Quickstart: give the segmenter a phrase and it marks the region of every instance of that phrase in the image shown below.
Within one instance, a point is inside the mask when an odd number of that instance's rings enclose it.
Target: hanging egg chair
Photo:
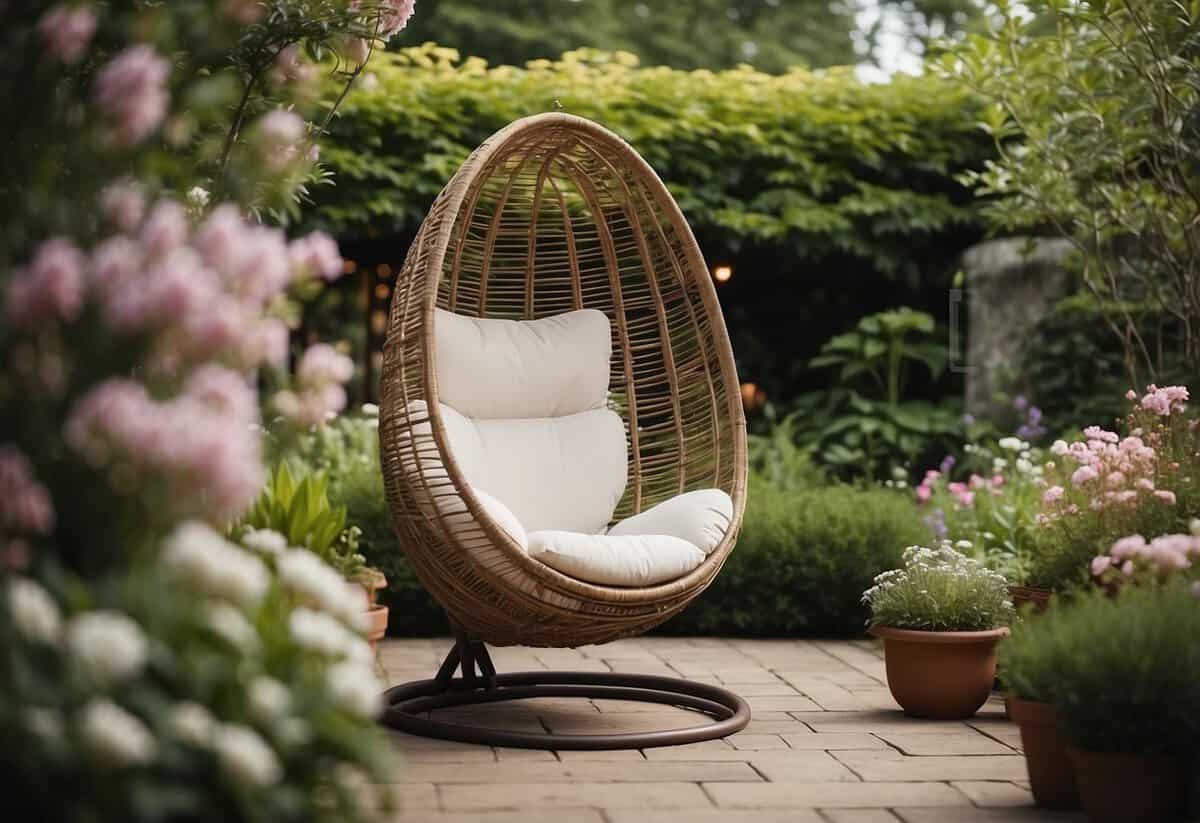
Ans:
[[[386,492],[397,536],[416,574],[448,614],[457,640],[435,678],[389,689],[384,722],[416,734],[495,745],[547,748],[640,748],[712,739],[745,727],[750,715],[744,700],[721,688],[669,678],[614,674],[535,672],[497,675],[485,644],[572,647],[639,635],[678,613],[714,579],[735,542],[745,502],[746,438],[737,374],[720,307],[700,250],[676,203],[649,165],[622,139],[589,120],[557,112],[520,119],[492,136],[470,156],[432,205],[397,277],[388,320],[380,389],[380,444]],[[550,695],[635,699],[691,707],[716,720],[700,726],[645,734],[562,735],[507,732],[439,721],[427,713],[448,706]]]

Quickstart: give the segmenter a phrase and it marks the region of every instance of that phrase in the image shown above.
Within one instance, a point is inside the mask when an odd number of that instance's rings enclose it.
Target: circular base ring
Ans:
[[[750,706],[743,698],[721,687],[654,675],[607,673],[533,671],[494,675],[493,685],[467,684],[461,677],[443,683],[435,679],[417,681],[393,687],[384,693],[386,707],[381,721],[392,728],[421,736],[482,745],[553,750],[594,750],[637,749],[686,744],[725,737],[746,727],[750,719]],[[537,697],[574,697],[649,702],[691,709],[712,717],[715,722],[680,729],[633,733],[603,734],[552,734],[493,729],[435,720],[423,715],[436,709]]]

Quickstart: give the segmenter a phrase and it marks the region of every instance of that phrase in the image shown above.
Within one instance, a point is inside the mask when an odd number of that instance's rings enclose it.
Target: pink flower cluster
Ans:
[[[98,467],[118,465],[165,489],[187,514],[201,514],[217,520],[237,515],[262,487],[257,395],[238,372],[286,360],[290,335],[284,322],[267,314],[289,284],[300,278],[338,276],[343,264],[331,237],[317,232],[288,243],[281,230],[247,223],[233,205],[219,206],[193,231],[186,209],[174,200],[161,199],[146,212],[143,194],[132,184],[118,184],[101,194],[101,210],[128,230],[109,237],[86,253],[64,238],[52,238],[36,250],[28,267],[11,278],[3,297],[3,312],[13,329],[33,335],[79,319],[87,305],[109,335],[127,337],[148,347],[145,374],[182,384],[182,392],[173,398],[156,398],[137,380],[113,379],[97,385],[74,404],[63,432],[69,445]],[[342,383],[353,373],[353,363],[328,347],[317,346],[301,360],[296,405],[298,416],[317,422],[346,404]],[[32,513],[29,497],[7,495]]]
[[[83,305],[84,293],[84,256],[65,238],[52,238],[38,248],[28,268],[17,272],[8,282],[5,296],[4,315],[13,328],[25,330],[50,322],[71,322],[77,318]]]
[[[1172,491],[1156,489],[1154,477],[1158,466],[1158,454],[1141,436],[1133,435],[1122,438],[1115,433],[1093,425],[1084,430],[1085,439],[1068,444],[1060,440],[1051,447],[1051,453],[1071,460],[1077,466],[1070,474],[1070,485],[1090,493],[1092,508],[1097,510],[1111,504],[1132,504],[1144,495],[1149,495],[1169,505],[1175,505],[1175,495]],[[1042,497],[1043,503],[1052,508],[1064,500],[1065,490],[1060,484],[1048,487]]]
[[[1160,388],[1151,383],[1146,389],[1146,393],[1140,400],[1141,407],[1160,416],[1165,416],[1183,411],[1189,398],[1189,393],[1187,387],[1177,386],[1171,386]],[[1136,394],[1132,391],[1125,396],[1131,400],[1137,400]]]
[[[291,242],[289,249],[289,258],[293,271],[303,275],[319,277],[327,281],[335,280],[343,274],[343,261],[335,241],[330,235],[318,230]]]
[[[296,391],[287,390],[277,393],[273,400],[276,410],[285,417],[303,426],[315,426],[342,409],[346,403],[346,394],[342,385],[353,376],[354,362],[327,344],[320,343],[309,347],[301,358],[296,371],[297,383]]]
[[[947,484],[946,489],[955,499],[962,508],[972,508],[975,502],[976,494],[981,490],[988,490],[994,495],[1000,494],[1000,488],[1005,484],[1005,478],[1000,474],[995,474],[990,480],[978,474],[972,473],[967,482],[951,482]],[[915,489],[917,500],[922,503],[929,501],[933,497],[934,486],[942,476],[941,472],[932,469],[927,471],[922,481]]]
[[[11,444],[2,444],[0,448],[0,530],[9,535],[28,535],[45,536],[53,530],[55,522],[55,513],[48,491],[35,480],[32,466],[25,454]]]
[[[380,36],[387,38],[393,36],[405,28],[415,9],[415,0],[384,0],[381,9],[379,31]]]
[[[94,103],[112,123],[118,143],[129,146],[139,143],[156,130],[167,113],[170,97],[166,86],[171,64],[148,44],[130,46],[115,57],[99,71],[92,90]]]
[[[77,318],[86,299],[94,298],[109,332],[125,335],[154,335],[158,342],[153,365],[171,373],[190,363],[218,359],[244,369],[265,363],[280,364],[287,358],[288,330],[279,319],[263,316],[266,309],[294,280],[317,276],[329,280],[341,274],[342,262],[334,240],[321,231],[287,242],[281,230],[248,224],[233,205],[220,206],[192,233],[186,210],[173,200],[161,200],[139,221],[143,198],[135,187],[123,185],[101,194],[101,207],[132,231],[109,237],[86,255],[62,237],[47,241],[36,251],[30,266],[10,279],[4,302],[4,315],[15,328],[32,331],[52,322],[70,323]]]
[[[263,483],[256,393],[241,375],[211,363],[193,371],[176,397],[161,401],[151,397],[142,384],[128,379],[111,379],[96,386],[75,404],[63,429],[67,443],[96,467],[123,466],[134,471],[142,480],[162,484],[165,498],[178,514],[204,514],[220,522],[238,515],[255,499]]]
[[[293,43],[281,49],[268,73],[268,79],[273,85],[281,86],[291,83],[301,86],[307,86],[315,80],[317,75],[317,66],[304,58],[302,50],[299,44]]]
[[[85,4],[73,5],[66,2],[50,8],[40,19],[37,26],[37,32],[45,47],[47,56],[64,64],[73,65],[81,59],[93,37],[97,24],[96,14],[90,6]]]
[[[305,135],[305,127],[304,120],[293,112],[281,109],[275,109],[260,117],[253,127],[252,132],[254,139],[268,166],[275,172],[283,171],[299,157],[299,147]]]
[[[1180,534],[1164,535],[1147,542],[1143,536],[1135,534],[1116,541],[1108,553],[1097,556],[1091,563],[1091,574],[1105,582],[1115,582],[1134,577],[1140,570],[1162,577],[1187,570],[1193,566],[1193,560],[1200,560],[1200,536]]]

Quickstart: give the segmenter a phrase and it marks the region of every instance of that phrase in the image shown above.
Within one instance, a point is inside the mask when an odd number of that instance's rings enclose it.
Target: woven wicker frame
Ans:
[[[469,636],[495,645],[576,646],[640,634],[681,610],[713,580],[734,544],[745,502],[746,458],[745,425],[732,352],[714,288],[698,246],[676,203],[652,169],[626,142],[593,122],[554,112],[525,118],[496,133],[472,154],[435,200],[398,275],[389,316],[381,379],[380,443],[385,487],[398,539],[422,582]],[[436,307],[480,318],[531,319],[582,308],[600,309],[610,318],[614,339],[609,403],[626,421],[629,474],[627,488],[614,516],[618,520],[688,490],[719,487],[731,495],[734,519],[722,542],[697,569],[679,579],[643,589],[599,586],[568,577],[532,559],[482,511],[451,454],[438,408],[433,329]],[[471,523],[452,530],[442,514],[449,495],[465,504]],[[429,472],[430,456],[440,456],[445,472]],[[426,401],[427,412],[414,412],[413,401]]]

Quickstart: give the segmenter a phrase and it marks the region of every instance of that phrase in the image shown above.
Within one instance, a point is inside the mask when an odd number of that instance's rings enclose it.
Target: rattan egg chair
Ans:
[[[715,291],[700,250],[676,203],[650,166],[621,138],[591,121],[559,112],[521,119],[496,133],[469,157],[432,205],[396,279],[381,370],[380,433],[382,471],[396,534],[417,576],[447,612],[458,639],[435,678],[392,688],[386,694],[385,724],[420,735],[494,745],[556,749],[629,748],[679,744],[723,736],[743,728],[750,718],[746,701],[724,689],[672,678],[576,672],[496,673],[485,644],[572,648],[641,634],[678,613],[713,581],[734,544],[744,507],[746,472],[745,425],[733,356]],[[633,515],[675,495],[701,488],[721,489],[732,499],[732,520],[720,543],[699,566],[677,579],[646,587],[606,586],[574,578],[532,558],[490,517],[457,465],[440,410],[434,327],[441,310],[473,318],[533,320],[581,309],[599,309],[609,320],[613,337],[608,407],[624,418],[628,477],[613,519]],[[499,731],[433,719],[432,709],[534,696],[578,696],[651,701],[693,708],[715,720],[696,727],[640,734],[568,735]]]

